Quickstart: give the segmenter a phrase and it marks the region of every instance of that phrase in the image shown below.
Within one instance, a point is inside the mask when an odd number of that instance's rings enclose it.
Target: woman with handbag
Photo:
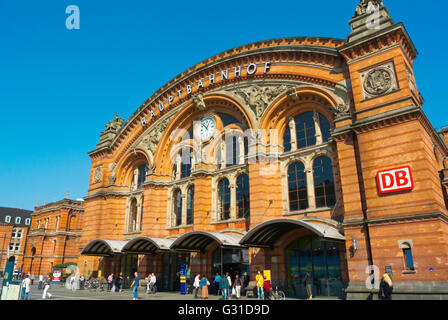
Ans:
[[[208,299],[208,287],[210,284],[210,283],[204,274],[201,279],[200,282],[199,286],[201,290],[201,299]]]
[[[238,274],[237,275],[236,273],[235,278],[233,285],[233,288],[232,293],[234,289],[235,290],[235,294],[237,299],[239,299],[241,294],[242,281]]]

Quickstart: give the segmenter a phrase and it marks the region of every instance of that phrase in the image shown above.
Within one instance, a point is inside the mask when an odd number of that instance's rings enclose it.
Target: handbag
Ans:
[[[232,289],[232,293],[230,294],[235,295],[236,295],[236,291],[234,287]]]

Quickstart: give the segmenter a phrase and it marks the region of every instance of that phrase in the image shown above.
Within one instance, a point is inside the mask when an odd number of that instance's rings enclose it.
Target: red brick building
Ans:
[[[85,199],[78,264],[84,274],[96,271],[132,274],[136,270],[143,276],[153,271],[159,276],[161,290],[176,290],[179,285],[179,265],[186,263],[188,277],[200,272],[210,277],[217,272],[237,273],[270,270],[273,283],[281,286],[292,296],[302,298],[307,295],[302,281],[306,272],[313,274],[313,295],[363,300],[376,290],[366,286],[370,268],[379,276],[387,270],[392,274],[396,298],[436,299],[448,297],[448,222],[444,173],[448,152],[445,131],[437,132],[425,115],[413,71],[417,51],[403,24],[396,24],[381,1],[361,1],[350,23],[352,31],[346,39],[310,37],[282,38],[257,42],[229,50],[206,60],[180,74],[161,88],[139,107],[127,121],[117,116],[106,127],[95,150],[89,153],[92,163],[88,194]],[[368,5],[373,6],[377,19],[370,17]]]

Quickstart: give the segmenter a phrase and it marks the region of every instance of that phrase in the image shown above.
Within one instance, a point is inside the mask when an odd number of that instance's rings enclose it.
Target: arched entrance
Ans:
[[[307,293],[304,281],[305,273],[310,272],[313,279],[313,296],[335,297],[344,298],[343,288],[348,280],[347,275],[346,262],[343,255],[345,251],[344,243],[346,238],[339,232],[336,222],[311,221],[311,219],[284,219],[269,220],[260,224],[247,232],[240,242],[240,244],[255,248],[261,248],[264,261],[264,270],[271,270],[272,276],[271,282],[282,287],[290,297],[307,298]]]

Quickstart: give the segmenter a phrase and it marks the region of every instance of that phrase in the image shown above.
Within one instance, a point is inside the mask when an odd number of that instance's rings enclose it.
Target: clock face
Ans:
[[[197,133],[200,139],[204,141],[204,140],[208,140],[213,134],[216,128],[216,123],[214,118],[210,117],[204,117],[200,122],[198,127],[197,128]]]

